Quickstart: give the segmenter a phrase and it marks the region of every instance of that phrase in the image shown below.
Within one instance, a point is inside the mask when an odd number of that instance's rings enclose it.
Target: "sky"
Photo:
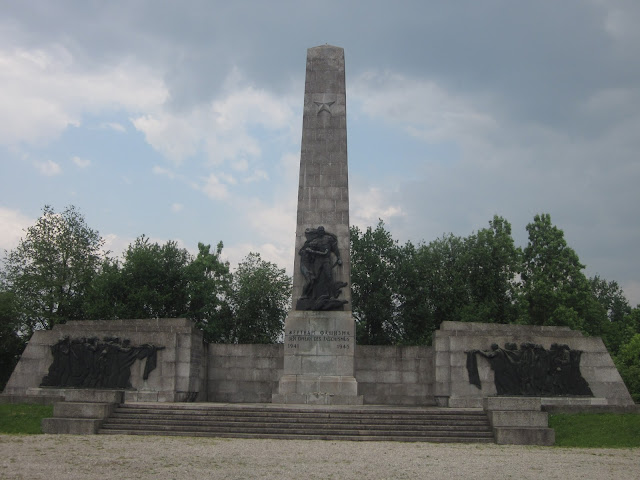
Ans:
[[[496,213],[511,222],[516,245],[527,245],[526,225],[539,213],[547,213],[586,266],[585,273],[619,283],[632,305],[640,304],[640,160],[640,3],[636,0],[579,0],[335,1],[93,0],[0,0],[0,249],[13,249],[47,204],[58,211],[75,204],[90,227],[100,232],[115,257],[142,233],[158,242],[174,240],[195,254],[198,242],[213,245],[224,242],[223,256],[234,266],[253,250],[291,273],[293,267],[298,175],[307,48],[328,43],[345,48],[351,223],[363,229],[381,220],[398,241],[428,242],[450,233],[465,237],[485,227]]]

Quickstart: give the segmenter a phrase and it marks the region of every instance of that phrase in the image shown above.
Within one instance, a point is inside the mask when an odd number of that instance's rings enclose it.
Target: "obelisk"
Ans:
[[[339,47],[325,45],[308,49],[307,58],[299,184],[292,308],[285,321],[284,354],[284,370],[279,385],[279,393],[273,395],[273,403],[336,404],[362,404],[362,396],[357,395],[357,383],[354,376],[355,325],[351,310],[349,236],[349,208],[344,50]]]

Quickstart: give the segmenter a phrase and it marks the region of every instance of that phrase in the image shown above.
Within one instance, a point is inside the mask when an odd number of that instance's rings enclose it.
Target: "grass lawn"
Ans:
[[[0,433],[9,434],[41,434],[41,419],[53,416],[53,406],[24,404],[0,404]]]
[[[605,413],[601,414],[555,414],[549,416],[549,426],[556,431],[556,446],[569,447],[588,447],[611,448],[640,447],[640,414],[614,414]]]

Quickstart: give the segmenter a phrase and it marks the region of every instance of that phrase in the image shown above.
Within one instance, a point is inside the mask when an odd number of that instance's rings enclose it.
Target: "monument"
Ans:
[[[292,308],[285,321],[284,354],[284,370],[279,382],[278,391],[271,400],[275,403],[332,404],[362,404],[362,396],[357,395],[357,384],[354,374],[355,323],[351,310],[349,239],[349,207],[344,49],[335,46],[325,45],[308,49],[307,56],[295,250]]]
[[[378,345],[355,346],[355,321],[352,315],[344,49],[327,45],[308,49],[307,59],[295,250],[292,306],[285,323],[283,345],[208,344],[192,319],[75,320],[33,334],[3,392],[0,401],[59,401],[56,417],[43,422],[43,430],[52,433],[96,433],[116,404],[146,402],[282,403],[287,404],[340,405],[432,406],[486,409],[498,443],[552,444],[545,411],[637,411],[632,399],[602,340],[565,327],[444,321],[433,335],[433,346]]]

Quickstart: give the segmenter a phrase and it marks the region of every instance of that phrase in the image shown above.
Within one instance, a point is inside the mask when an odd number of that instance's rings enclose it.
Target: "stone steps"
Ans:
[[[378,409],[374,407],[344,408],[338,407],[314,409],[270,406],[252,407],[196,405],[192,404],[121,404],[104,423],[98,433],[103,434],[164,435],[289,439],[392,441],[457,442],[494,442],[494,436],[485,413],[480,410],[463,409],[459,410],[431,408],[386,408]]]

